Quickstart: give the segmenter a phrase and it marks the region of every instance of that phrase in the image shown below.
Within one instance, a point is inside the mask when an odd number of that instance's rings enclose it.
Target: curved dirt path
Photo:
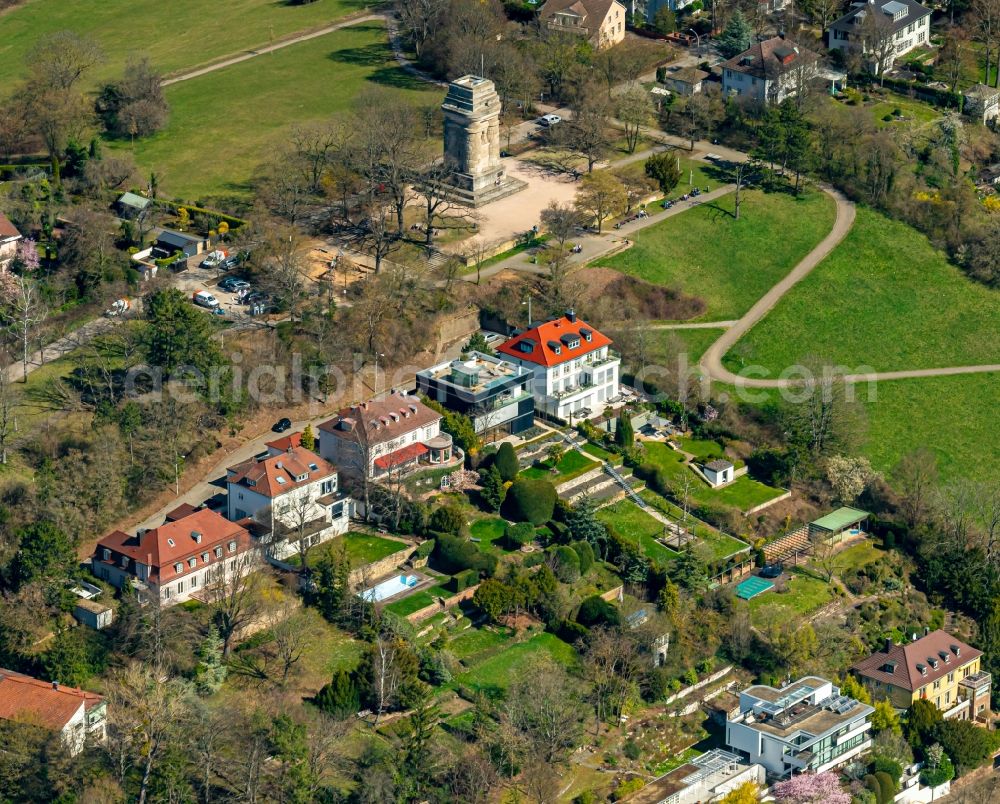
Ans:
[[[342,18],[336,23],[318,29],[314,29],[271,44],[243,52],[238,55],[224,58],[219,61],[179,73],[162,81],[162,86],[167,86],[201,76],[284,48],[293,45],[326,35],[341,29],[366,22],[386,19],[386,15],[379,13],[367,13],[359,16]]]
[[[833,187],[821,185],[821,189],[835,199],[837,210],[836,220],[829,234],[780,281],[753,305],[749,311],[722,334],[702,356],[699,367],[709,378],[741,388],[788,388],[803,384],[802,378],[785,378],[765,379],[740,376],[728,370],[722,363],[722,358],[744,335],[768,313],[789,290],[816,267],[849,233],[855,218],[855,205]],[[936,377],[1000,371],[1000,363],[923,369],[874,372],[843,375],[842,379],[850,384],[885,380]]]

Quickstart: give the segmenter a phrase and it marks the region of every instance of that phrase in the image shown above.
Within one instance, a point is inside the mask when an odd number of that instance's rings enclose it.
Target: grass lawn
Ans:
[[[712,440],[700,439],[685,436],[681,436],[676,439],[681,449],[690,454],[698,461],[703,462],[724,457],[724,451],[718,442]]]
[[[467,666],[472,666],[482,659],[487,652],[493,653],[511,641],[513,635],[508,631],[481,629],[468,629],[449,641],[446,649]]]
[[[102,0],[31,0],[2,15],[3,36],[0,40],[0,87],[10,90],[13,82],[25,75],[25,56],[39,36],[68,29],[97,41],[106,55],[105,62],[92,70],[94,81],[120,76],[127,57],[132,54],[147,55],[156,69],[162,72],[172,72],[211,61],[223,55],[236,54],[284,37],[291,33],[322,26],[366,6],[359,0],[324,0],[298,5],[270,0],[228,0],[220,7],[197,0],[131,0],[127,3]]]
[[[318,689],[330,680],[334,672],[341,670],[353,670],[357,665],[364,646],[362,642],[352,639],[349,635],[324,620],[315,609],[304,607],[299,614],[301,628],[309,636],[304,642],[303,651],[299,667],[303,675],[301,683],[304,687]]]
[[[598,462],[588,458],[575,449],[567,449],[556,466],[557,473],[553,475],[548,459],[540,464],[532,466],[520,472],[520,476],[529,478],[549,480],[557,485],[582,475],[599,466]]]
[[[691,500],[697,503],[719,503],[732,506],[744,511],[782,495],[784,491],[767,486],[746,476],[742,476],[732,483],[722,489],[712,489],[701,480],[691,487]],[[685,459],[683,455],[660,442],[645,442],[644,447],[647,461],[664,470],[667,476],[679,481],[688,473],[693,473],[684,463]]]
[[[571,646],[549,633],[539,633],[527,641],[515,644],[486,660],[473,669],[457,676],[455,681],[479,691],[488,692],[501,692],[520,677],[535,656],[547,655],[560,665],[571,667],[577,663],[576,651]]]
[[[710,164],[702,160],[693,160],[683,155],[684,151],[676,150],[671,152],[675,157],[679,157],[679,161],[681,172],[681,179],[677,186],[665,196],[669,199],[675,199],[688,192],[694,187],[714,189],[718,187],[721,182],[716,176],[717,169]],[[610,169],[612,173],[620,178],[640,177],[645,175],[645,159],[640,159],[631,163]]]
[[[620,454],[611,452],[592,442],[587,442],[582,448],[586,453],[601,461],[610,462],[613,466],[618,466],[623,463],[623,459]]]
[[[375,562],[405,548],[403,543],[370,534],[355,532],[349,532],[341,536],[337,537],[324,544],[321,550],[310,550],[306,561],[311,565],[320,557],[325,549],[339,549],[342,543],[352,567],[358,567]]]
[[[836,556],[836,572],[839,576],[853,569],[859,569],[877,560],[885,555],[885,551],[880,548],[870,539],[865,540],[840,552]]]
[[[793,570],[786,592],[778,593],[772,590],[759,595],[748,601],[754,625],[760,626],[762,619],[759,611],[766,606],[779,606],[788,609],[788,616],[794,618],[816,611],[831,601],[834,596],[833,587],[824,581]]]
[[[387,93],[381,102],[397,104],[440,103],[440,89],[426,85],[398,68],[388,47],[383,24],[366,23],[285,48],[280,51],[168,87],[165,92],[171,108],[169,125],[162,131],[131,146],[123,142],[115,147],[132,148],[143,171],[156,170],[168,194],[187,200],[211,194],[247,194],[249,181],[259,166],[287,145],[287,132],[292,125],[325,120],[349,111],[365,89],[380,87]]]
[[[650,366],[664,367],[671,372],[680,365],[681,355],[685,356],[686,367],[695,367],[708,347],[723,334],[724,329],[705,329],[667,330],[647,329],[644,334],[647,346],[646,365],[648,370]],[[655,374],[651,373],[650,378],[655,381]],[[628,367],[625,372],[629,373]]]
[[[507,526],[507,522],[500,518],[488,518],[486,519],[481,519],[473,523],[470,528],[470,534],[473,538],[480,539],[480,548],[486,548],[494,546],[494,542],[502,540]]]
[[[702,298],[708,304],[702,320],[725,320],[738,318],[820,241],[830,232],[835,216],[835,203],[824,193],[814,189],[797,200],[787,193],[746,192],[739,221],[732,218],[733,196],[728,195],[711,204],[699,205],[636,233],[634,247],[597,263],[661,285],[676,287],[688,294]]]
[[[709,525],[688,515],[687,529],[696,535],[701,542],[711,549],[714,558],[718,559],[727,557],[735,553],[749,549],[749,544],[719,531]],[[679,523],[683,521],[683,510],[651,489],[645,489],[638,494],[642,499],[662,513]]]
[[[622,500],[597,512],[597,518],[614,529],[617,534],[623,538],[639,545],[644,555],[661,564],[676,559],[679,553],[655,541],[663,534],[664,525],[655,519],[630,500]]]
[[[421,590],[407,596],[385,606],[383,610],[391,612],[401,617],[406,617],[406,616],[436,603],[435,588],[428,590]]]
[[[883,371],[996,363],[1000,357],[1000,340],[987,334],[1000,332],[1000,292],[967,279],[918,231],[873,211],[859,207],[854,228],[830,256],[796,286],[727,355],[726,364],[735,371],[747,364],[766,368],[772,376],[810,356],[855,370],[867,367]]]

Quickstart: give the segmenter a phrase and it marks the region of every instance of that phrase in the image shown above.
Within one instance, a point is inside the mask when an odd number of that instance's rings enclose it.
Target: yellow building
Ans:
[[[930,700],[947,718],[967,719],[989,724],[991,715],[990,707],[991,675],[980,668],[982,652],[941,630],[937,630],[905,645],[896,645],[888,638],[882,650],[853,665],[852,670],[872,691],[875,698],[888,698],[896,709],[907,709],[918,699]]]
[[[548,0],[543,7],[539,17],[549,29],[585,36],[598,50],[613,46],[624,40],[626,8],[620,0]]]

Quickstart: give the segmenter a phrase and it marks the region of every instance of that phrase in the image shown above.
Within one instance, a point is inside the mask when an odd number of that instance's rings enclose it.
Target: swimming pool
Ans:
[[[420,583],[420,577],[415,575],[401,575],[382,582],[361,592],[359,595],[362,599],[372,602],[378,602],[393,596],[401,592],[414,587]]]

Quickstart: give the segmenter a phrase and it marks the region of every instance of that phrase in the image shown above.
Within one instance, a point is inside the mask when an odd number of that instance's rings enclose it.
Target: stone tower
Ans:
[[[500,159],[500,122],[501,104],[493,82],[475,75],[466,75],[451,82],[442,109],[444,116],[444,157],[453,167],[450,183],[454,186],[456,199],[473,206],[480,206],[519,190],[525,186],[523,182],[507,177]]]

